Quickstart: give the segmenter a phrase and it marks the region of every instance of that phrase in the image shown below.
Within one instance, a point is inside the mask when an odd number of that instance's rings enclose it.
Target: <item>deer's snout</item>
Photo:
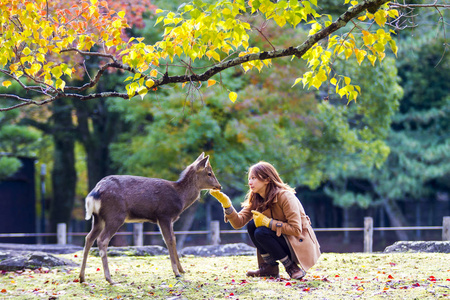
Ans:
[[[214,190],[221,190],[222,189],[221,185],[217,185],[219,186],[214,187]]]

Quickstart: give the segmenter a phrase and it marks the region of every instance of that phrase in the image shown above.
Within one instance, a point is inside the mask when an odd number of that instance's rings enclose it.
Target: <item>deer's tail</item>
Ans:
[[[93,191],[89,193],[85,200],[85,204],[86,212],[85,219],[88,220],[90,219],[93,213],[98,213],[100,209],[100,205],[99,192],[97,191]]]

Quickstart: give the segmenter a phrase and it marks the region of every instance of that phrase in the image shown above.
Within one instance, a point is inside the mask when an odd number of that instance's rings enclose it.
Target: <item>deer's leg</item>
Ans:
[[[124,218],[116,217],[118,218],[112,218],[108,220],[105,220],[105,224],[104,228],[101,232],[97,240],[97,242],[99,249],[99,254],[102,260],[102,262],[105,278],[111,285],[116,283],[112,281],[108,265],[107,252],[107,248],[110,240],[121,226],[122,226]]]
[[[98,216],[93,216],[92,226],[91,230],[88,234],[85,239],[85,245],[83,255],[83,259],[81,268],[79,276],[80,280],[80,284],[81,283],[85,281],[85,270],[90,248],[91,248],[94,242],[99,235],[103,229],[103,227],[104,223],[100,220]]]
[[[170,219],[166,220],[166,219],[162,220],[158,220],[158,224],[160,228],[165,242],[168,249],[172,267],[174,273],[176,277],[181,277],[180,273],[184,273],[184,271],[180,264],[177,252],[175,235],[173,231],[173,224]]]

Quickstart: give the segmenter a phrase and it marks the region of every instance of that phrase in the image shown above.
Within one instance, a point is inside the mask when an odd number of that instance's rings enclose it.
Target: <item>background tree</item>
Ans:
[[[424,33],[421,38],[415,38],[416,45],[407,50],[402,51],[398,64],[401,83],[404,88],[404,94],[400,103],[399,110],[392,118],[392,124],[384,134],[390,150],[389,156],[385,163],[378,168],[366,168],[356,163],[351,169],[338,171],[338,176],[332,177],[332,186],[326,192],[347,207],[359,202],[365,206],[379,206],[383,207],[392,226],[404,226],[411,225],[398,203],[407,201],[411,203],[422,202],[424,207],[431,205],[431,199],[436,199],[438,194],[449,188],[445,183],[450,173],[448,152],[450,154],[449,137],[449,122],[448,118],[450,86],[446,77],[450,69],[449,58],[442,48],[442,39],[436,39],[434,34],[428,34]],[[392,88],[382,90],[382,86],[388,86],[380,80],[376,80],[377,84],[371,97],[387,96],[393,92]],[[397,231],[398,239],[407,240],[412,237],[403,231]],[[350,190],[349,185],[359,182],[361,189],[357,192]],[[395,110],[390,110],[380,114],[380,116],[392,115]],[[411,40],[407,38],[401,43],[410,44]],[[380,72],[377,74],[386,74],[389,72]],[[435,222],[429,218],[429,223]]]
[[[20,111],[9,111],[0,114],[0,180],[1,180],[13,174],[21,167],[21,163],[17,157],[24,156],[31,157],[35,157],[39,149],[39,142],[41,139],[41,135],[39,132],[28,127],[20,124]],[[11,88],[14,93],[20,94],[23,92],[18,84],[14,84]]]
[[[52,137],[54,147],[52,148],[53,158],[50,168],[52,178],[50,191],[54,194],[50,198],[49,211],[50,222],[49,231],[55,232],[57,223],[68,223],[71,218],[75,201],[77,180],[75,149],[76,142],[80,141],[85,149],[87,165],[88,184],[87,189],[91,188],[103,177],[111,173],[108,146],[110,142],[120,130],[120,123],[119,116],[113,114],[108,111],[108,105],[104,99],[95,103],[80,103],[68,98],[51,104],[50,115],[45,118],[36,118],[35,114],[30,113],[22,116],[20,120],[21,124],[30,125]],[[74,64],[72,83],[81,83],[90,79],[90,72],[96,69],[101,62],[97,57],[87,57],[61,56],[60,61],[63,66],[67,61]],[[133,0],[125,3],[114,1],[107,1],[103,4],[111,9],[126,10],[130,12],[127,17],[131,25],[143,27],[143,13],[154,8],[149,1],[137,1]],[[118,74],[109,74],[107,79],[102,78],[93,89],[101,92],[106,86],[110,88],[124,79]],[[72,6],[73,1],[64,1],[56,3],[51,1],[48,14],[60,11]],[[19,96],[24,96],[23,90],[19,86],[15,89],[22,93],[13,93]],[[84,189],[83,196],[88,192]],[[66,72],[72,74],[71,70]],[[74,19],[78,18],[74,15]]]

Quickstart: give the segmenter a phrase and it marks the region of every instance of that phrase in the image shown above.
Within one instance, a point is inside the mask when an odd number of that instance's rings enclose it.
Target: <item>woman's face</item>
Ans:
[[[252,192],[255,193],[256,193],[263,197],[265,196],[266,187],[269,181],[268,180],[264,180],[264,181],[260,179],[252,173],[249,175],[248,182],[249,186]]]

